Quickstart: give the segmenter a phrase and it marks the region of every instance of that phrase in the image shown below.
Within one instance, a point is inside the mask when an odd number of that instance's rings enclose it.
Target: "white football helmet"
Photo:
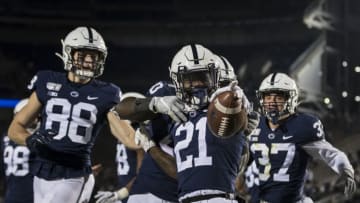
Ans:
[[[124,99],[132,97],[139,98],[146,98],[143,94],[136,92],[126,92],[128,93],[124,93],[121,97],[120,101],[124,100]]]
[[[218,82],[219,76],[218,71],[218,67],[215,66],[215,55],[208,49],[201,45],[197,44],[191,44],[183,47],[177,52],[173,59],[170,68],[170,77],[175,85],[177,97],[183,101],[187,106],[191,110],[195,110],[204,107],[208,105],[209,98],[211,94],[215,91],[218,86]],[[194,81],[201,81],[201,85],[194,85]]]
[[[62,59],[64,63],[64,69],[67,71],[72,71],[76,75],[82,77],[90,78],[94,78],[99,76],[103,74],[104,68],[104,64],[106,59],[107,53],[107,48],[103,39],[101,35],[94,29],[90,27],[78,27],[72,31],[66,36],[64,40],[61,40],[62,46],[62,55],[58,53],[55,54]],[[97,51],[99,54],[99,58],[94,62],[94,66],[93,70],[86,69],[74,65],[73,55],[75,50],[92,51]]]
[[[143,94],[136,92],[129,92],[122,94],[122,95],[120,99],[120,101],[122,101],[127,98],[138,98],[143,99],[141,98],[146,98]],[[130,120],[124,120],[131,124],[132,123]],[[135,122],[133,122],[133,123],[137,123]],[[135,127],[134,125],[133,127]]]
[[[216,64],[219,68],[219,87],[223,87],[228,85],[231,82],[237,80],[237,78],[235,74],[233,66],[230,63],[226,58],[220,55],[216,55]]]
[[[272,73],[266,77],[262,82],[258,91],[257,92],[257,96],[260,102],[261,107],[264,114],[275,123],[283,116],[287,114],[294,114],[296,110],[298,103],[298,95],[299,95],[297,86],[294,80],[286,74],[282,73]],[[268,93],[273,93],[271,92],[278,93],[282,93],[288,99],[284,104],[283,110],[279,112],[280,111],[274,110],[268,111],[264,104],[264,95]]]

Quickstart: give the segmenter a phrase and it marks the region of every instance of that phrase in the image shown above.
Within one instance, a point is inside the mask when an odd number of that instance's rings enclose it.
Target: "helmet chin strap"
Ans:
[[[272,122],[270,123],[277,125],[275,124],[280,124],[280,121],[285,118],[284,116],[288,114],[289,114],[288,110],[281,111],[281,112],[277,110],[271,110],[273,111],[266,112],[266,117]]]
[[[209,97],[208,96],[208,92],[207,88],[192,88],[192,89],[189,95],[189,101],[187,106],[189,106],[189,110],[192,111],[196,110],[201,109],[207,106],[208,104]]]
[[[266,112],[266,116],[271,122],[271,123],[275,124],[279,124],[278,123],[280,116],[280,112],[276,110],[274,110],[272,111]]]

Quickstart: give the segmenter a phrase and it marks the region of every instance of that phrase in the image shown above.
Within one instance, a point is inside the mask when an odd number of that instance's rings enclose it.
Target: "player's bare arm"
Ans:
[[[153,112],[148,108],[151,98],[140,98],[130,97],[132,98],[127,98],[121,101],[115,108],[116,111],[122,119],[126,119],[138,122],[141,122],[146,120],[150,120],[156,117],[156,113]]]
[[[30,134],[26,129],[38,116],[41,108],[42,106],[35,92],[33,92],[30,97],[28,103],[21,111],[17,113],[10,125],[8,132],[9,138],[18,144],[22,145],[26,145],[25,139],[29,136],[30,136]]]
[[[135,144],[134,140],[135,132],[130,123],[124,120],[122,120],[116,115],[112,112],[110,110],[107,115],[111,132],[117,139],[127,147],[133,149],[139,149],[139,146]]]
[[[136,172],[138,173],[142,165],[142,163],[144,156],[145,153],[144,152],[142,149],[137,149],[136,152],[137,163],[135,164],[137,164],[136,167]]]
[[[166,153],[149,138],[149,133],[146,128],[140,127],[136,132],[135,138],[135,142],[144,149],[144,151],[150,154],[160,168],[169,176],[175,179],[176,179],[176,175],[177,171],[176,166],[176,162],[175,158]]]
[[[161,167],[161,168],[166,174],[172,178],[176,179],[177,177],[176,161],[174,157],[171,156],[165,152],[159,147],[156,146],[151,148],[148,151],[153,158],[157,164],[157,165]]]

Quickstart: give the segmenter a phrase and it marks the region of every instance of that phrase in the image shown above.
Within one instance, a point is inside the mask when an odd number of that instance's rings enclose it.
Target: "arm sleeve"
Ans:
[[[345,153],[336,148],[324,139],[321,140],[312,142],[311,142],[301,146],[307,153],[313,157],[318,159],[319,158],[323,160],[328,166],[338,174],[341,175],[344,171],[345,170],[349,170],[353,172],[354,174],[354,170],[348,158],[345,154]]]

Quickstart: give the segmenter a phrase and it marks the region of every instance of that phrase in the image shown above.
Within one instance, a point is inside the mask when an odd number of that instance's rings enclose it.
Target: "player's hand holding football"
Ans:
[[[354,173],[352,171],[345,169],[342,175],[342,177],[345,181],[345,187],[344,192],[345,196],[350,197],[356,190],[356,182],[354,178]]]
[[[186,122],[187,118],[184,113],[183,110],[185,106],[176,96],[166,96],[162,97],[153,97],[149,105],[149,109],[155,113],[160,113],[169,115],[174,121],[179,123],[182,122]]]
[[[210,98],[210,102],[212,102],[215,98],[218,95],[224,92],[229,91],[234,91],[236,94],[238,98],[242,100],[242,105],[247,111],[248,112],[252,111],[252,106],[241,88],[238,85],[238,81],[232,81],[230,84],[224,87],[222,87],[218,89],[212,94]]]
[[[238,98],[242,98],[244,95],[243,91],[237,84],[239,83],[236,81],[232,81],[230,84],[224,87],[222,87],[218,89],[212,94],[210,98],[210,102],[212,102],[216,96],[224,92],[228,91],[232,91],[236,93],[236,95]]]
[[[135,135],[135,143],[143,148],[146,153],[150,148],[151,148],[157,145],[149,137],[148,133],[145,127],[141,126],[136,130]]]
[[[33,134],[26,138],[26,144],[27,146],[31,151],[35,149],[40,145],[46,145],[50,143],[53,139],[54,136],[58,134],[56,133],[58,132],[51,130],[42,131],[38,130],[33,133]]]

